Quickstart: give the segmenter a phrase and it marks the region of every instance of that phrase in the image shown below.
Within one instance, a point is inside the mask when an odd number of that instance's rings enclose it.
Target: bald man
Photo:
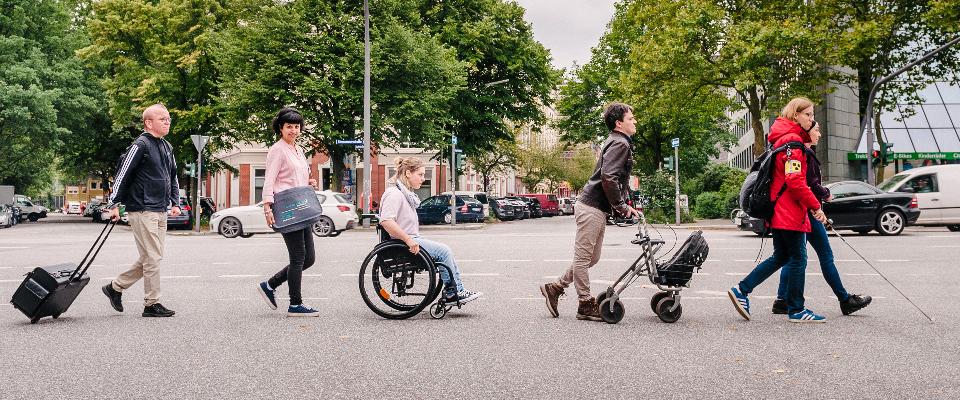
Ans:
[[[179,200],[179,186],[176,173],[177,167],[171,144],[163,139],[169,132],[171,121],[169,111],[162,104],[155,104],[143,111],[144,132],[130,146],[115,176],[112,193],[108,203],[111,221],[119,220],[118,203],[124,204],[134,236],[139,256],[130,269],[120,275],[110,283],[102,287],[103,292],[109,299],[112,307],[118,312],[123,312],[122,292],[142,278],[144,279],[144,306],[143,317],[170,317],[176,314],[159,303],[160,293],[159,263],[163,256],[165,235],[167,227],[167,214],[175,216],[180,215]]]

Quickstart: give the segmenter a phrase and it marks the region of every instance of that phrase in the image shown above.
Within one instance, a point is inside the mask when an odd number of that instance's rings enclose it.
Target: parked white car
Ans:
[[[915,225],[924,226],[945,226],[951,231],[960,232],[960,183],[960,165],[952,164],[921,167],[915,168],[899,173],[878,185],[879,189],[890,192],[915,193],[921,213]]]
[[[276,233],[266,223],[263,212],[263,201],[255,205],[235,207],[224,209],[213,214],[210,221],[211,230],[215,231],[227,238],[241,237],[247,238],[255,234]],[[313,231],[316,236],[338,236],[342,231],[354,228],[357,224],[358,218],[354,207],[343,194],[330,191],[322,191],[316,193],[323,209],[323,214],[318,222],[314,226]]]
[[[80,202],[76,202],[72,201],[67,203],[67,204],[64,208],[67,215],[73,214],[80,215],[82,214]]]

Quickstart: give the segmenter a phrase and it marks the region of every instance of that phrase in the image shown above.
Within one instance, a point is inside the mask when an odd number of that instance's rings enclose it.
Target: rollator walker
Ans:
[[[639,225],[636,237],[631,243],[641,246],[641,254],[613,285],[597,296],[600,314],[605,322],[615,324],[622,320],[625,313],[624,304],[619,300],[621,293],[641,277],[646,277],[660,290],[651,298],[650,307],[662,322],[675,323],[682,315],[681,297],[680,292],[688,285],[694,273],[699,270],[708,256],[709,248],[700,230],[693,232],[674,255],[667,262],[659,261],[655,257],[665,242],[659,239],[654,239],[649,236],[645,216],[640,212],[640,219],[614,220],[618,226]]]
[[[453,307],[460,308],[465,304],[458,299],[450,303],[441,295],[445,288],[440,277],[441,268],[445,268],[448,276],[453,277],[450,267],[435,261],[422,247],[418,254],[412,254],[403,240],[391,239],[387,232],[378,225],[377,229],[380,242],[366,257],[362,263],[359,275],[359,289],[365,303],[375,314],[388,319],[405,319],[416,315],[429,306],[430,317],[441,320]],[[449,285],[454,285],[452,278]]]

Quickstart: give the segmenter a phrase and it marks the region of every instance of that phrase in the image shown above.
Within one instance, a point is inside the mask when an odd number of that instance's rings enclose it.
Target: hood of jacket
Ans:
[[[808,133],[797,123],[791,120],[779,116],[771,127],[768,137],[768,142],[774,145],[774,147],[778,147],[788,142],[795,141],[802,143],[808,143],[812,141]]]

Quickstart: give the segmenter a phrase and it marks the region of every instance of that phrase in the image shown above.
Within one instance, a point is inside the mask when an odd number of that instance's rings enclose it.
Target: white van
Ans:
[[[915,225],[928,226],[947,226],[950,231],[960,231],[960,164],[950,164],[914,168],[900,173],[886,180],[878,186],[882,190],[889,192],[915,193],[921,213],[919,218]]]

